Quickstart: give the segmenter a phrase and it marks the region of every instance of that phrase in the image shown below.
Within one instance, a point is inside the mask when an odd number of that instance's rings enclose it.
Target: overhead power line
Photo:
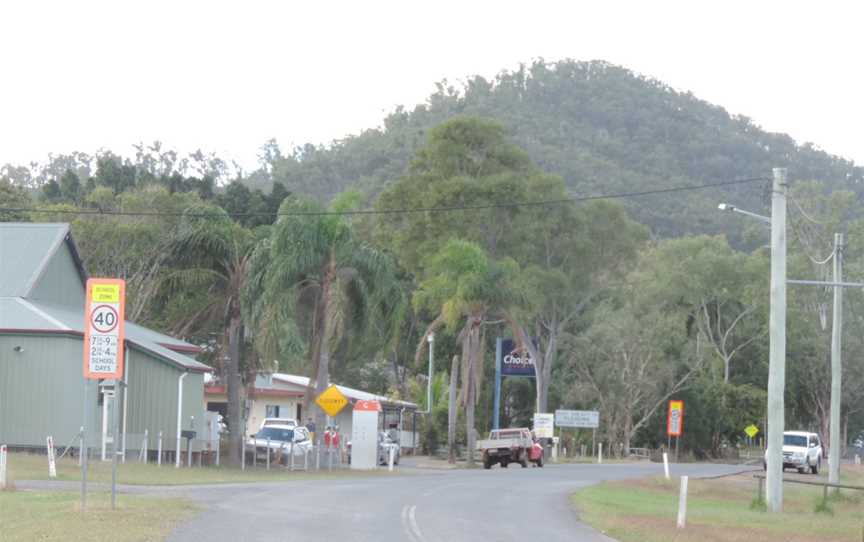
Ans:
[[[508,202],[468,205],[464,205],[387,209],[372,209],[337,211],[296,211],[276,213],[261,212],[239,213],[226,213],[229,217],[276,216],[381,215],[432,212],[447,212],[467,210],[478,210],[498,208],[531,207],[546,206],[609,199],[619,199],[671,193],[689,191],[744,184],[772,180],[765,177],[731,180],[699,185],[688,185],[643,191],[577,196],[562,199],[516,202]],[[219,213],[170,212],[148,211],[121,211],[94,209],[74,209],[18,208],[0,207],[0,212],[25,212],[41,214],[110,216],[163,216],[199,218],[221,217],[226,215]]]

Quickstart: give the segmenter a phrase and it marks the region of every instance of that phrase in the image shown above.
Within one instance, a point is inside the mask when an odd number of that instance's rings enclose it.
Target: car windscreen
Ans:
[[[280,428],[268,426],[262,429],[256,434],[256,438],[265,440],[268,439],[275,441],[286,441],[290,442],[293,438],[294,431],[290,429]]]
[[[784,440],[783,444],[787,446],[807,447],[807,437],[798,435],[784,435]]]

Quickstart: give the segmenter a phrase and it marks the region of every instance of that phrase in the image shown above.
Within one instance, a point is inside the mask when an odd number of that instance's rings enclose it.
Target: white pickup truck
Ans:
[[[802,474],[808,471],[817,475],[820,469],[823,450],[819,436],[814,433],[795,431],[784,432],[782,452],[783,461],[782,468],[795,468]],[[767,449],[763,462],[763,466],[767,471]]]
[[[518,463],[524,468],[528,466],[529,461],[539,467],[543,467],[543,447],[536,443],[529,429],[525,428],[491,430],[488,439],[478,441],[476,447],[481,452],[484,468],[489,469],[496,463],[500,464],[502,468],[506,468],[509,463]]]

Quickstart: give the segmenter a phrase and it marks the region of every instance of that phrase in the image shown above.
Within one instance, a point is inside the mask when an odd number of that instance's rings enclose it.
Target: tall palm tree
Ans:
[[[229,461],[233,464],[240,464],[243,445],[242,386],[244,324],[241,295],[249,278],[249,265],[254,239],[252,232],[235,223],[221,208],[207,207],[190,209],[178,227],[178,233],[171,247],[172,260],[175,267],[167,276],[162,287],[163,297],[192,290],[197,292],[197,303],[192,304],[191,312],[181,311],[172,331],[181,336],[207,329],[219,329],[222,337],[217,353],[220,360],[227,360],[227,365],[221,366],[226,382],[228,399]],[[245,366],[247,372],[255,369]],[[201,217],[202,212],[209,216]]]
[[[261,355],[273,359],[288,352],[298,353],[304,350],[316,395],[328,387],[333,353],[344,340],[348,329],[367,329],[373,313],[382,316],[388,312],[384,307],[394,305],[401,296],[393,262],[388,256],[355,237],[349,219],[343,215],[329,214],[319,203],[290,197],[282,205],[278,222],[274,226],[271,237],[258,245],[252,258],[251,279],[245,294],[248,301],[250,321],[255,329],[255,343]],[[330,210],[342,210],[346,204],[347,196],[335,201]],[[316,425],[320,427],[324,424],[323,412],[315,408]],[[322,431],[318,431],[315,438],[320,441]],[[382,337],[383,344],[389,337]]]
[[[513,282],[518,273],[518,267],[514,261],[507,259],[500,261],[491,260],[476,243],[452,238],[430,261],[425,273],[426,279],[422,281],[414,296],[414,302],[417,307],[435,311],[438,315],[427,329],[420,342],[421,347],[427,336],[442,325],[454,331],[458,329],[458,338],[461,345],[461,356],[458,363],[455,359],[451,371],[451,393],[455,386],[457,366],[461,376],[462,387],[459,396],[459,402],[465,410],[468,462],[473,465],[476,438],[475,409],[481,390],[485,352],[485,336],[484,327],[490,316],[499,316],[505,313],[516,297],[516,291]],[[451,399],[449,416],[448,441],[450,461],[455,462],[455,404]]]

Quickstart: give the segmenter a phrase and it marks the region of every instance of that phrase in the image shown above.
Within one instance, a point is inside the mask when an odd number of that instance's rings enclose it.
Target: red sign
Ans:
[[[354,406],[354,411],[370,411],[381,412],[382,410],[380,403],[377,401],[366,401],[358,400]]]
[[[87,280],[86,293],[83,370],[86,379],[119,379],[123,378],[125,326],[125,281],[120,279],[106,279],[92,278]]]
[[[680,437],[682,433],[683,429],[684,402],[680,400],[674,400],[669,402],[669,407],[667,421],[667,434],[670,436]]]

